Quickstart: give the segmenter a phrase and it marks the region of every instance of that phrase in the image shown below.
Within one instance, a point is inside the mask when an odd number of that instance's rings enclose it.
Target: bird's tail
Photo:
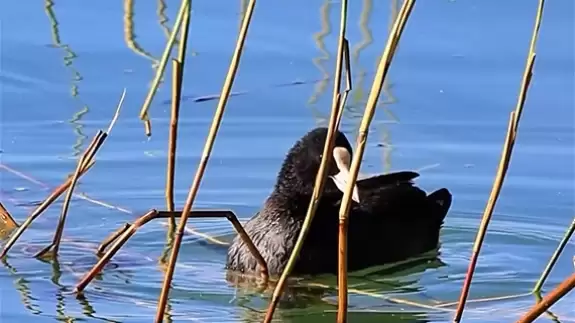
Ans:
[[[447,213],[450,208],[452,201],[452,196],[450,192],[446,188],[442,188],[428,195],[428,200],[432,205],[432,216],[437,219],[442,224]]]

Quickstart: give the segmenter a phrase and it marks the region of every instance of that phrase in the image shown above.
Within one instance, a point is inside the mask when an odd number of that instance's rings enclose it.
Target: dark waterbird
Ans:
[[[370,177],[357,181],[352,197],[353,203],[349,213],[348,246],[348,271],[354,271],[407,259],[438,248],[439,232],[451,204],[451,194],[445,187],[428,195],[411,181],[420,174],[409,171],[403,171]],[[244,228],[266,261],[270,275],[277,276],[281,274],[286,265],[302,227],[310,201],[327,134],[327,128],[315,128],[302,137],[289,151],[279,172],[274,189],[258,213],[245,224]],[[349,168],[352,155],[351,145],[343,133],[338,131],[333,151],[333,157],[328,167],[328,179],[309,231],[293,271],[292,275],[310,275],[328,273],[337,273],[338,261],[338,215],[343,194],[349,175]],[[257,263],[242,240],[237,235],[228,250],[226,267],[230,270],[246,273],[256,273]]]

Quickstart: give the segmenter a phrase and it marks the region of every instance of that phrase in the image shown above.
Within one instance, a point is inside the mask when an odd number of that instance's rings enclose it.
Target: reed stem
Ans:
[[[114,243],[117,239],[120,236],[129,229],[130,225],[130,224],[126,223],[111,234],[105,238],[102,242],[98,247],[96,251],[97,256],[102,256],[105,252],[110,244]]]
[[[536,56],[535,51],[535,47],[542,17],[545,0],[540,0],[536,16],[525,68],[516,105],[515,111],[511,113],[505,141],[497,172],[487,205],[484,211],[479,229],[474,244],[472,253],[465,280],[463,284],[456,313],[454,318],[454,322],[459,323],[461,319],[465,306],[474,272],[489,223],[502,186],[507,172],[517,134],[517,131],[526,98],[527,92],[532,76],[533,68]]]
[[[183,77],[187,46],[190,21],[191,9],[191,1],[184,12],[182,24],[183,27],[180,36],[178,55],[178,60],[172,60],[173,65],[172,74],[172,96],[171,115],[169,137],[168,170],[166,188],[166,202],[168,211],[174,211],[174,195],[173,191],[174,181],[174,171],[176,155],[177,137],[179,113],[182,86],[183,84]],[[175,231],[175,221],[172,217],[169,221],[169,232]]]
[[[348,252],[347,243],[347,232],[349,224],[349,210],[351,206],[351,202],[352,192],[356,182],[365,149],[370,124],[373,118],[375,111],[385,80],[399,41],[406,23],[415,3],[415,0],[405,0],[398,16],[393,26],[377,70],[359,129],[357,145],[350,168],[349,180],[343,196],[339,212],[338,265],[338,323],[346,322],[348,292],[347,275],[347,256]]]
[[[138,229],[154,219],[165,218],[181,218],[184,212],[172,211],[157,211],[152,209],[134,221],[133,224],[125,224],[104,240],[97,251],[101,253],[101,257],[91,270],[83,276],[75,288],[75,293],[82,293],[86,287],[126,242]],[[235,214],[229,210],[193,210],[188,213],[191,218],[226,218],[232,225],[261,267],[267,270],[267,264],[240,223]]]
[[[159,85],[161,78],[164,73],[166,65],[176,38],[182,24],[186,12],[187,12],[190,5],[190,0],[182,0],[181,5],[170,36],[163,53],[151,86],[140,112],[140,117],[146,124],[146,135],[150,136],[151,133],[148,127],[150,127],[148,112],[150,106]]]
[[[55,231],[52,243],[35,255],[38,257],[45,257],[52,249],[52,255],[53,257],[57,256],[65,222],[66,217],[73,191],[79,178],[81,170],[85,167],[87,161],[91,161],[95,151],[101,142],[101,139],[106,135],[100,130],[99,130],[77,163],[77,166],[71,180],[71,182],[66,194],[58,224]]]
[[[122,93],[114,115],[106,132],[98,131],[96,135],[84,153],[78,161],[76,169],[72,177],[71,182],[64,200],[63,206],[59,220],[52,243],[45,248],[36,255],[38,257],[44,257],[51,251],[52,257],[56,257],[58,253],[69,206],[76,184],[80,177],[81,172],[89,162],[93,161],[98,149],[102,146],[116,122],[120,112],[125,96],[126,90],[124,89]]]
[[[288,278],[302,249],[304,240],[307,235],[319,201],[323,192],[323,189],[327,175],[327,166],[332,157],[332,152],[335,140],[335,134],[338,128],[340,119],[342,115],[341,109],[344,107],[347,94],[351,89],[351,75],[349,59],[349,46],[345,36],[347,17],[347,8],[348,4],[347,0],[342,0],[341,4],[340,25],[340,30],[334,80],[334,87],[332,99],[332,105],[327,134],[319,169],[315,179],[314,188],[303,225],[289,259],[275,288],[264,319],[265,323],[271,322],[274,313]],[[347,88],[343,97],[340,93],[343,60],[346,59]]]
[[[19,238],[35,219],[39,216],[70,186],[73,177],[68,177],[66,181],[62,184],[56,188],[52,192],[38,207],[36,207],[28,217],[10,238],[7,242],[0,254],[0,259],[4,258]],[[92,161],[82,170],[81,174],[83,174],[89,170],[93,165],[96,161]]]
[[[162,322],[175,267],[186,223],[202,179],[221,122],[237,70],[241,56],[245,40],[255,5],[256,0],[251,0],[248,5],[232,59],[222,90],[218,104],[203,151],[201,159],[183,209],[182,214],[176,233],[167,269],[165,275],[161,293],[159,299],[155,322]],[[260,268],[262,276],[268,277],[267,268]]]
[[[182,71],[180,61],[173,59],[172,64],[173,68],[172,73],[172,97],[171,114],[168,147],[168,159],[167,164],[166,187],[165,193],[166,197],[166,207],[168,211],[174,211],[175,206],[174,203],[174,187],[175,167],[177,140],[179,111],[181,92]],[[169,231],[173,231],[175,228],[175,219],[169,219]]]
[[[535,305],[515,323],[528,323],[532,322],[536,319],[543,313],[546,311],[554,304],[568,293],[575,288],[575,273],[573,273],[558,286],[553,290],[546,295],[542,300]]]
[[[540,292],[542,287],[544,283],[554,266],[559,257],[575,231],[575,216],[573,221],[563,237],[544,270],[541,275],[532,292],[532,293],[536,293]]]

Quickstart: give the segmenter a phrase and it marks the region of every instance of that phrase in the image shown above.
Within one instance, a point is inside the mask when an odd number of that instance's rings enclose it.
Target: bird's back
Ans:
[[[441,189],[428,195],[422,190],[414,185],[412,181],[419,174],[412,172],[397,172],[368,178],[358,182],[361,204],[355,204],[350,211],[348,239],[349,248],[348,265],[349,270],[357,270],[372,266],[404,260],[434,249],[438,246],[440,229],[451,203],[451,194],[445,189]]]
[[[444,217],[451,203],[451,195],[447,190],[442,189],[428,195],[410,181],[419,175],[410,171],[377,176],[358,181],[359,192],[361,204],[353,203],[349,215],[348,242],[348,269],[352,271],[403,260],[436,248],[438,244],[439,232]],[[246,223],[244,228],[266,261],[271,275],[276,276],[280,275],[285,267],[299,235],[307,210],[311,196],[299,196],[288,199],[272,194],[258,213]],[[323,194],[318,206],[308,234],[292,274],[296,275],[330,273],[337,273],[338,255],[338,238],[339,212],[342,194],[328,188]],[[257,268],[257,263],[240,237],[236,236],[228,252],[227,268],[243,272],[253,272]]]

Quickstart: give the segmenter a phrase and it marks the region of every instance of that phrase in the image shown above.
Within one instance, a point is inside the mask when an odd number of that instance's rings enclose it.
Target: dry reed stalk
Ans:
[[[181,26],[186,12],[187,12],[190,5],[190,0],[182,0],[181,5],[174,24],[172,32],[168,40],[165,48],[163,53],[151,86],[143,105],[140,114],[140,119],[146,122],[149,122],[149,118],[148,111],[156,92],[160,82],[161,78],[164,73],[166,65],[176,38]],[[149,132],[145,134],[149,136]]]
[[[124,88],[117,106],[115,113],[106,132],[99,130],[86,150],[79,160],[78,159],[77,167],[71,179],[71,183],[66,194],[58,224],[54,236],[52,243],[38,253],[35,257],[44,257],[49,256],[48,252],[52,251],[50,257],[56,257],[58,253],[69,206],[74,189],[76,184],[79,179],[82,169],[84,169],[89,162],[93,161],[97,152],[102,146],[106,139],[109,135],[119,116],[120,111],[122,107],[126,92]]]
[[[33,210],[31,214],[28,217],[10,238],[4,247],[4,248],[0,254],[0,259],[5,257],[8,252],[12,247],[18,239],[34,220],[56,200],[63,192],[67,190],[71,183],[73,177],[68,177],[66,181],[62,184],[56,188],[52,192],[37,208]],[[92,161],[82,170],[81,175],[88,171],[94,164],[95,161]]]
[[[18,224],[8,211],[0,201],[0,221],[3,222],[2,228],[6,228],[6,230],[10,230],[10,231],[18,227],[19,226]]]
[[[545,0],[539,0],[539,4],[536,16],[531,40],[519,93],[515,110],[511,115],[501,157],[499,162],[497,174],[485,209],[482,218],[474,244],[472,253],[465,280],[463,284],[455,317],[454,322],[460,322],[465,306],[474,272],[478,258],[486,232],[508,168],[517,134],[517,132],[527,93],[532,76],[533,68],[536,56],[535,51],[535,47],[541,22]]]
[[[173,194],[174,172],[176,152],[178,123],[182,83],[183,85],[183,76],[185,61],[190,20],[191,8],[191,1],[184,12],[182,24],[183,27],[180,36],[178,55],[177,60],[172,60],[173,64],[172,75],[172,96],[171,115],[169,137],[168,174],[167,172],[166,195],[167,211],[174,211],[174,198]],[[176,228],[174,219],[169,219],[170,231]]]
[[[256,0],[251,0],[248,5],[233,55],[220,96],[218,104],[202,154],[202,156],[192,184],[190,188],[175,237],[164,279],[161,293],[159,299],[157,312],[155,322],[162,322],[175,267],[184,231],[188,216],[194,201],[212,150],[216,135],[217,135],[237,70],[249,26],[255,5]],[[267,266],[260,268],[262,276],[267,280],[268,273]]]
[[[553,290],[546,295],[542,300],[535,305],[515,323],[528,323],[532,322],[559,300],[568,293],[575,288],[575,273],[566,279]]]
[[[338,93],[336,101],[339,107],[338,115],[337,116],[335,129],[339,129],[339,127],[343,114],[349,93],[352,89],[352,79],[350,57],[349,48],[349,44],[348,40],[344,38],[342,51],[343,49],[346,74],[346,88],[343,93]]]
[[[106,237],[97,248],[96,250],[96,254],[101,257],[104,253],[110,244],[111,244],[116,241],[119,236],[121,236],[124,232],[130,228],[130,224],[126,223],[126,224],[115,231]]]
[[[145,133],[147,137],[151,137],[152,133],[152,129],[151,122],[149,118],[148,114],[146,114],[143,119],[142,119],[144,123],[144,127]]]
[[[176,155],[177,135],[179,112],[184,69],[190,21],[191,9],[191,1],[184,13],[178,51],[178,60],[173,60],[172,83],[172,101],[169,140],[168,170],[166,188],[166,193],[167,211],[175,211],[173,191],[175,159]],[[172,241],[171,233],[176,229],[175,220],[172,218],[168,220],[169,224],[168,231],[168,249]]]
[[[176,151],[177,143],[177,136],[181,87],[182,74],[181,71],[181,65],[179,61],[174,59],[172,61],[173,65],[172,76],[172,96],[171,115],[169,133],[167,170],[165,196],[166,200],[166,207],[168,211],[174,211],[174,184]],[[175,228],[175,221],[172,217],[169,221],[169,231],[173,231]]]
[[[532,292],[533,293],[539,293],[544,283],[551,271],[554,266],[560,255],[563,251],[568,242],[575,231],[575,217],[572,222],[555,251],[541,275]]]
[[[347,281],[347,235],[349,218],[348,218],[353,188],[356,182],[365,148],[370,124],[373,118],[380,94],[399,41],[407,21],[415,3],[415,0],[404,1],[399,14],[393,26],[377,70],[367,102],[363,117],[358,132],[357,145],[350,168],[350,177],[345,190],[339,212],[339,218],[338,287],[338,322],[342,323],[347,321],[347,302],[348,298]]]
[[[349,46],[345,37],[347,18],[347,14],[348,0],[341,0],[340,27],[338,48],[334,78],[334,86],[332,100],[332,105],[326,138],[319,169],[315,179],[314,188],[303,224],[289,259],[275,288],[264,319],[265,323],[271,322],[276,308],[288,278],[293,268],[301,250],[317,208],[319,201],[321,197],[327,176],[327,166],[332,157],[332,152],[335,140],[335,134],[338,128],[342,114],[341,110],[345,105],[345,101],[352,86],[351,81],[351,75],[349,57]],[[340,93],[343,62],[346,58],[347,87],[343,95]]]
[[[179,218],[183,217],[183,212],[156,211],[152,209],[142,216],[137,219],[130,225],[126,224],[107,238],[105,242],[98,248],[98,252],[105,252],[91,270],[83,276],[75,288],[75,292],[81,293],[85,288],[127,241],[138,229],[147,223],[155,219],[172,217]],[[248,247],[250,251],[261,267],[267,268],[265,261],[242,226],[234,212],[230,210],[193,210],[188,212],[189,216],[193,218],[225,218],[230,221],[236,231]]]
[[[71,178],[71,182],[65,197],[62,210],[52,243],[36,254],[36,257],[44,257],[53,248],[52,256],[56,256],[58,250],[67,212],[74,188],[79,178],[81,170],[85,168],[86,162],[91,161],[96,151],[100,146],[102,140],[106,135],[100,130],[99,130],[85,151],[79,159],[77,163],[77,166]],[[57,241],[58,246],[55,245]]]
[[[488,223],[496,203],[507,171],[513,144],[514,136],[513,137],[515,115],[515,111],[511,111],[510,117],[501,157],[497,173],[487,205],[485,209],[481,224],[473,247],[472,256],[469,264],[467,273],[459,300],[454,322],[459,322],[465,306],[472,278],[485,233],[486,233]]]

